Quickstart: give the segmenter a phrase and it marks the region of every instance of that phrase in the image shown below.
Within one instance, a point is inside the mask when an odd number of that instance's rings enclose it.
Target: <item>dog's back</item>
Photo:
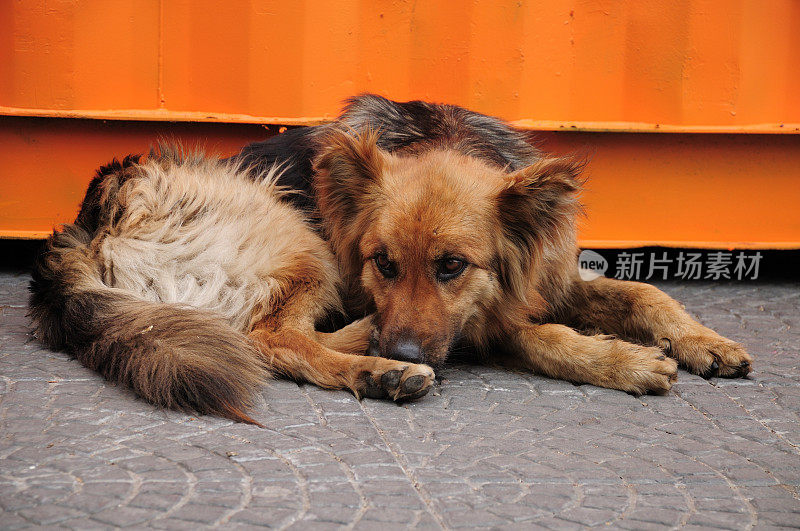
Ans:
[[[338,127],[360,132],[371,129],[379,133],[377,146],[391,153],[418,153],[432,149],[451,149],[480,159],[511,171],[520,169],[530,164],[539,157],[539,152],[529,143],[524,134],[499,119],[481,114],[455,105],[435,104],[421,101],[395,102],[377,95],[365,94],[349,100],[339,120]]]
[[[349,99],[338,120],[332,124],[294,128],[265,141],[252,143],[244,148],[234,159],[259,172],[278,164],[283,170],[278,181],[280,185],[293,191],[289,195],[294,205],[309,213],[315,211],[312,160],[325,144],[325,138],[334,129],[341,129],[358,134],[371,129],[378,132],[377,146],[390,153],[418,154],[431,149],[451,149],[466,155],[473,156],[509,171],[516,171],[531,164],[540,157],[540,153],[530,142],[525,133],[511,127],[501,120],[453,105],[435,104],[422,101],[396,102],[375,94],[365,94]]]

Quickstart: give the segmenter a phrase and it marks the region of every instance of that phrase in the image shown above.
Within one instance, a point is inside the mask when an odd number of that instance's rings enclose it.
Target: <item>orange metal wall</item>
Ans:
[[[541,132],[537,136],[542,148],[555,154],[578,153],[591,157],[587,169],[588,183],[582,198],[588,214],[581,224],[581,244],[590,247],[623,247],[655,245],[721,248],[800,248],[800,180],[800,146],[795,135],[739,134],[650,134],[567,132]],[[234,153],[244,144],[276,133],[278,128],[244,124],[143,122],[9,117],[0,117],[0,237],[42,238],[58,223],[72,221],[94,170],[114,156],[145,152],[154,140],[164,136],[182,141],[186,145],[202,144],[213,153],[228,155]]]
[[[228,154],[271,133],[258,124],[310,124],[334,117],[345,97],[369,90],[400,100],[422,99],[460,104],[541,131],[545,150],[589,153],[589,187],[585,195],[588,214],[580,233],[583,245],[613,247],[649,244],[674,246],[800,248],[800,0],[544,0],[540,1],[306,0],[32,0],[0,2],[0,237],[42,237],[56,224],[71,220],[94,169],[114,156],[143,151],[162,134]]]
[[[113,0],[0,1],[0,113],[287,123],[307,123],[334,116],[343,99],[359,91],[373,91],[401,99],[419,98],[459,104],[537,128],[568,126],[590,129],[641,130],[663,129],[779,132],[800,125],[800,3],[796,0],[558,0],[532,1],[456,0],[449,1],[345,0],[330,2],[311,0]]]
[[[0,238],[42,238],[47,236],[57,224],[74,221],[88,184],[99,166],[126,155],[146,153],[152,144],[162,138],[181,142],[186,147],[203,147],[208,153],[228,156],[236,152],[246,143],[265,138],[273,131],[267,131],[264,126],[241,124],[142,122],[14,117],[0,117]]]

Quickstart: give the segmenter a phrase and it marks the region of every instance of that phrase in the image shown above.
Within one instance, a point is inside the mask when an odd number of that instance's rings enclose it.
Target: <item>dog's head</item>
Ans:
[[[543,303],[537,289],[553,263],[574,250],[574,229],[580,164],[566,159],[546,158],[511,174],[475,158],[450,150],[429,150],[416,155],[398,155],[385,152],[376,145],[377,135],[371,132],[359,135],[336,131],[325,140],[324,147],[315,161],[317,201],[345,279],[357,280],[366,295],[374,301],[382,356],[433,365],[441,365],[454,342],[465,335],[475,341],[486,335],[487,320],[503,315],[502,308],[535,308]]]

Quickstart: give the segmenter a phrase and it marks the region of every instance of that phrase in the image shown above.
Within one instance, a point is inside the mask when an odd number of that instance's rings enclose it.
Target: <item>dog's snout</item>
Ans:
[[[424,359],[424,355],[421,344],[413,339],[406,338],[398,340],[390,349],[388,353],[391,358],[414,363],[423,363]]]

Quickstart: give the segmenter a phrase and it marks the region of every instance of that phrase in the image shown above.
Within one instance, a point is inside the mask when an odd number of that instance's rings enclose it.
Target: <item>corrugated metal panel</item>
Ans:
[[[0,117],[0,238],[43,238],[57,225],[74,221],[87,186],[94,174],[95,170],[115,157],[120,159],[126,155],[147,153],[151,145],[161,138],[179,141],[187,148],[202,147],[211,155],[230,155],[237,152],[247,142],[263,139],[268,133],[263,126],[236,124],[165,123],[17,117]]]
[[[401,1],[343,0],[335,2],[291,1],[140,0],[39,2],[0,2],[0,114],[160,120],[223,121],[266,123],[313,123],[336,115],[342,99],[362,91],[380,92],[396,99],[423,99],[460,104],[534,128],[637,131],[797,132],[800,127],[800,3],[796,0],[643,0],[622,2],[601,0],[498,1]]]
[[[592,159],[586,170],[589,181],[583,197],[588,215],[581,223],[580,237],[582,245],[594,247],[633,247],[644,245],[721,248],[800,248],[800,187],[797,182],[800,159],[797,138],[791,135],[657,134],[555,132],[538,134],[543,148],[554,153],[585,153]],[[114,156],[145,152],[152,141],[164,135],[181,140],[188,145],[201,144],[218,153],[232,154],[243,144],[264,138],[270,132],[257,125],[139,122],[9,117],[0,118],[0,237],[36,238],[45,236],[56,224],[72,221],[94,169]]]
[[[799,0],[681,0],[415,1],[343,0],[335,2],[264,0],[218,2],[213,0],[35,0],[0,2],[0,116],[0,149],[0,237],[41,237],[56,224],[71,220],[94,169],[111,157],[144,150],[161,134],[233,152],[244,143],[264,137],[263,128],[250,125],[190,123],[220,122],[293,124],[318,122],[336,115],[344,98],[367,90],[402,100],[417,98],[459,104],[533,128],[566,132],[544,134],[544,148],[559,152],[591,152],[586,200],[588,215],[579,234],[584,245],[617,247],[648,244],[713,247],[800,248],[800,135],[688,134],[698,132],[735,133],[797,133],[800,128],[800,12]],[[628,134],[656,130],[682,134]],[[113,119],[119,121],[60,119],[56,117]]]

